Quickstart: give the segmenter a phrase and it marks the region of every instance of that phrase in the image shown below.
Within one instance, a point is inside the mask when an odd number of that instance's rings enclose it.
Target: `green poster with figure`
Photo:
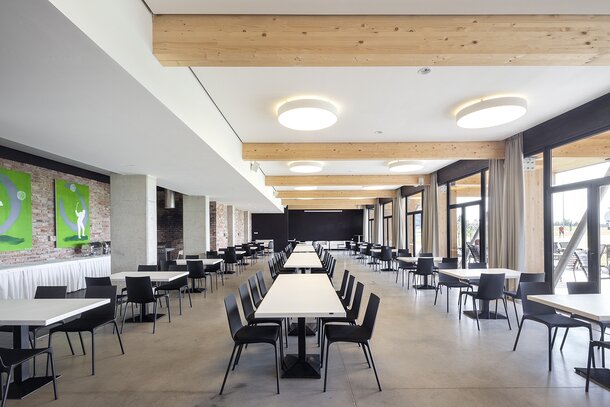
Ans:
[[[68,181],[56,179],[55,184],[56,229],[56,246],[59,248],[74,247],[90,241],[89,186],[83,185]]]
[[[9,251],[26,250],[32,248],[32,212],[31,189],[31,174],[0,168],[0,251]]]

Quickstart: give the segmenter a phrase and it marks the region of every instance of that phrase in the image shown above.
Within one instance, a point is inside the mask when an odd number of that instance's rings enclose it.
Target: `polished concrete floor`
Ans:
[[[223,301],[225,295],[237,292],[238,285],[260,268],[268,278],[266,260],[248,267],[244,275],[227,277],[225,286],[207,295],[193,295],[193,309],[186,307],[182,316],[178,315],[177,300],[173,298],[173,316],[171,324],[164,318],[158,321],[156,335],[151,334],[151,324],[126,324],[123,338],[127,354],[122,356],[116,339],[108,329],[100,333],[96,340],[97,357],[96,376],[90,376],[90,354],[71,357],[64,336],[54,337],[56,364],[62,376],[59,380],[59,401],[53,401],[51,387],[45,387],[22,401],[10,400],[8,406],[140,406],[163,405],[188,406],[355,406],[597,406],[610,405],[610,392],[593,384],[588,395],[584,391],[584,380],[573,372],[574,366],[586,366],[587,333],[572,331],[563,351],[553,350],[553,372],[547,370],[545,328],[534,323],[525,326],[519,348],[512,352],[516,331],[512,312],[513,331],[509,331],[506,321],[496,320],[481,321],[481,332],[476,330],[476,322],[467,318],[458,321],[456,289],[451,292],[450,312],[446,314],[444,294],[437,306],[433,306],[434,292],[408,290],[394,283],[394,274],[374,272],[351,257],[336,253],[338,259],[335,285],[339,284],[343,269],[348,268],[365,286],[362,316],[370,291],[381,297],[381,305],[372,343],[372,348],[383,388],[383,392],[378,392],[372,370],[367,368],[362,352],[355,344],[332,345],[330,354],[328,392],[322,393],[323,380],[280,379],[281,395],[275,393],[273,350],[269,345],[250,346],[243,354],[239,366],[229,376],[224,396],[218,395],[232,346]],[[309,337],[308,352],[318,352],[314,337]],[[296,338],[290,337],[290,352],[296,353]]]

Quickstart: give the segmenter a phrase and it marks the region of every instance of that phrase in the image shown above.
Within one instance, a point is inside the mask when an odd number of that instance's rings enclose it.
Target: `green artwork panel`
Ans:
[[[0,251],[9,251],[26,250],[32,248],[32,213],[31,190],[31,174],[0,168]]]
[[[62,180],[55,180],[55,197],[56,219],[56,246],[60,248],[73,247],[90,242],[89,201],[89,186]]]

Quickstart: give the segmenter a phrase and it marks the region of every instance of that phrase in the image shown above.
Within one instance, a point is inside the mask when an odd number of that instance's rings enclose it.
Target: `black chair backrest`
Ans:
[[[251,276],[248,280],[248,284],[249,284],[252,296],[252,298],[255,304],[258,304],[262,299],[258,289],[257,283],[256,276]]]
[[[242,305],[243,312],[246,319],[250,318],[250,317],[254,316],[255,309],[252,300],[248,286],[248,284],[244,282],[239,287],[239,293]]]
[[[369,339],[372,335],[373,331],[379,306],[380,300],[378,296],[372,293],[371,292],[365,313],[364,319],[362,325],[367,331],[369,335]]]
[[[487,268],[487,264],[485,263],[474,262],[472,263],[468,263],[467,265],[469,269],[485,269]]]
[[[597,284],[594,282],[568,282],[567,285],[568,294],[595,294],[599,293]],[[545,275],[541,273],[543,276]]]
[[[363,283],[359,282],[356,285],[356,289],[355,291],[353,300],[350,309],[350,311],[355,311],[355,318],[359,318],[359,310],[360,310],[363,293],[364,287]]]
[[[265,283],[264,278],[262,271],[258,271],[257,273],[256,271],[256,276],[258,283],[259,289],[263,298],[265,297],[268,291],[268,290]]]
[[[456,257],[443,257],[442,259],[442,263],[458,263],[458,258]]]
[[[342,297],[345,293],[346,285],[347,287],[348,278],[350,274],[349,270],[345,269],[343,275],[341,284],[339,292]]]
[[[186,254],[185,259],[199,259],[199,255],[187,255]]]
[[[235,250],[228,250],[228,249],[224,252],[223,257],[223,259],[225,263],[229,263],[232,264],[237,263],[237,256]]]
[[[429,275],[433,274],[433,269],[434,265],[433,258],[425,258],[419,257],[417,263],[417,269],[416,274],[423,275]]]
[[[381,250],[381,256],[380,260],[383,261],[390,261],[394,258],[392,256],[393,252],[392,248],[384,246]]]
[[[210,250],[212,251],[206,251],[206,258],[211,259],[219,258],[218,257],[218,252],[214,250]]]
[[[151,280],[149,276],[144,276],[142,277],[125,277],[125,281],[127,290],[127,301],[137,303],[146,303],[155,302],[155,300],[152,289],[152,285]]]
[[[433,253],[429,252],[420,252],[419,256],[417,257],[433,257]]]
[[[525,283],[530,282],[544,282],[545,277],[544,273],[521,273],[519,283],[523,282]],[[521,297],[520,287],[520,283],[518,285],[516,293],[516,297],[519,298]]]
[[[202,262],[200,261],[192,261],[194,260],[188,261],[187,259],[187,266],[189,274],[188,278],[204,278],[205,276],[205,269]]]
[[[158,271],[158,266],[156,265],[138,265],[138,271]]]
[[[231,334],[231,337],[234,338],[236,334],[243,326],[239,312],[235,296],[232,294],[224,298],[224,302]]]
[[[95,286],[111,286],[112,284],[110,278],[111,277],[85,277],[85,281],[86,285],[87,288]]]
[[[161,259],[159,260],[158,261],[158,270],[161,271],[167,271],[169,267],[169,262],[165,260]]]
[[[477,298],[484,300],[491,300],[498,299],[503,297],[504,286],[505,282],[505,273],[500,273],[496,274],[482,273],[480,276],[479,287],[477,291]]]
[[[81,319],[90,319],[111,320],[115,318],[116,308],[116,300],[117,286],[92,286],[86,288],[85,298],[108,298],[110,302],[104,305],[85,312],[81,315]]]
[[[328,277],[332,279],[334,275],[334,272],[336,264],[336,259],[332,257],[328,271]]]
[[[36,291],[34,297],[36,299],[57,299],[66,298],[67,290],[67,286],[37,286]]]
[[[345,304],[349,304],[351,301],[352,294],[355,281],[355,277],[354,275],[350,275],[349,277],[344,299]]]
[[[437,264],[437,268],[440,269],[457,269],[458,267],[458,263],[456,262],[442,262]]]
[[[188,266],[188,264],[183,264],[179,265],[175,264],[173,264],[169,266],[169,270],[167,271],[189,271]]]
[[[441,283],[455,283],[459,282],[459,279],[455,277],[439,272],[438,277],[438,282]],[[455,269],[459,268],[457,262],[442,262],[437,264],[437,268],[440,270]]]
[[[398,257],[412,257],[411,254],[408,249],[398,249]]]
[[[519,283],[521,293],[521,297],[523,310],[523,315],[534,315],[555,314],[556,312],[554,308],[537,302],[532,301],[527,298],[530,295],[541,295],[552,294],[552,289],[549,283],[545,282],[533,282],[525,283]]]

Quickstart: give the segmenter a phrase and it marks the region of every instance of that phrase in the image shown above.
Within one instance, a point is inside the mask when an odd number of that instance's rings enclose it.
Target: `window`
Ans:
[[[375,228],[374,230],[375,224],[375,210],[373,209],[368,209],[368,243],[373,242],[375,233]]]
[[[412,255],[416,256],[421,251],[422,233],[423,203],[423,191],[406,197],[406,248]]]
[[[382,205],[383,221],[383,228],[382,244],[386,246],[392,246],[393,244],[393,202],[391,201]]]

